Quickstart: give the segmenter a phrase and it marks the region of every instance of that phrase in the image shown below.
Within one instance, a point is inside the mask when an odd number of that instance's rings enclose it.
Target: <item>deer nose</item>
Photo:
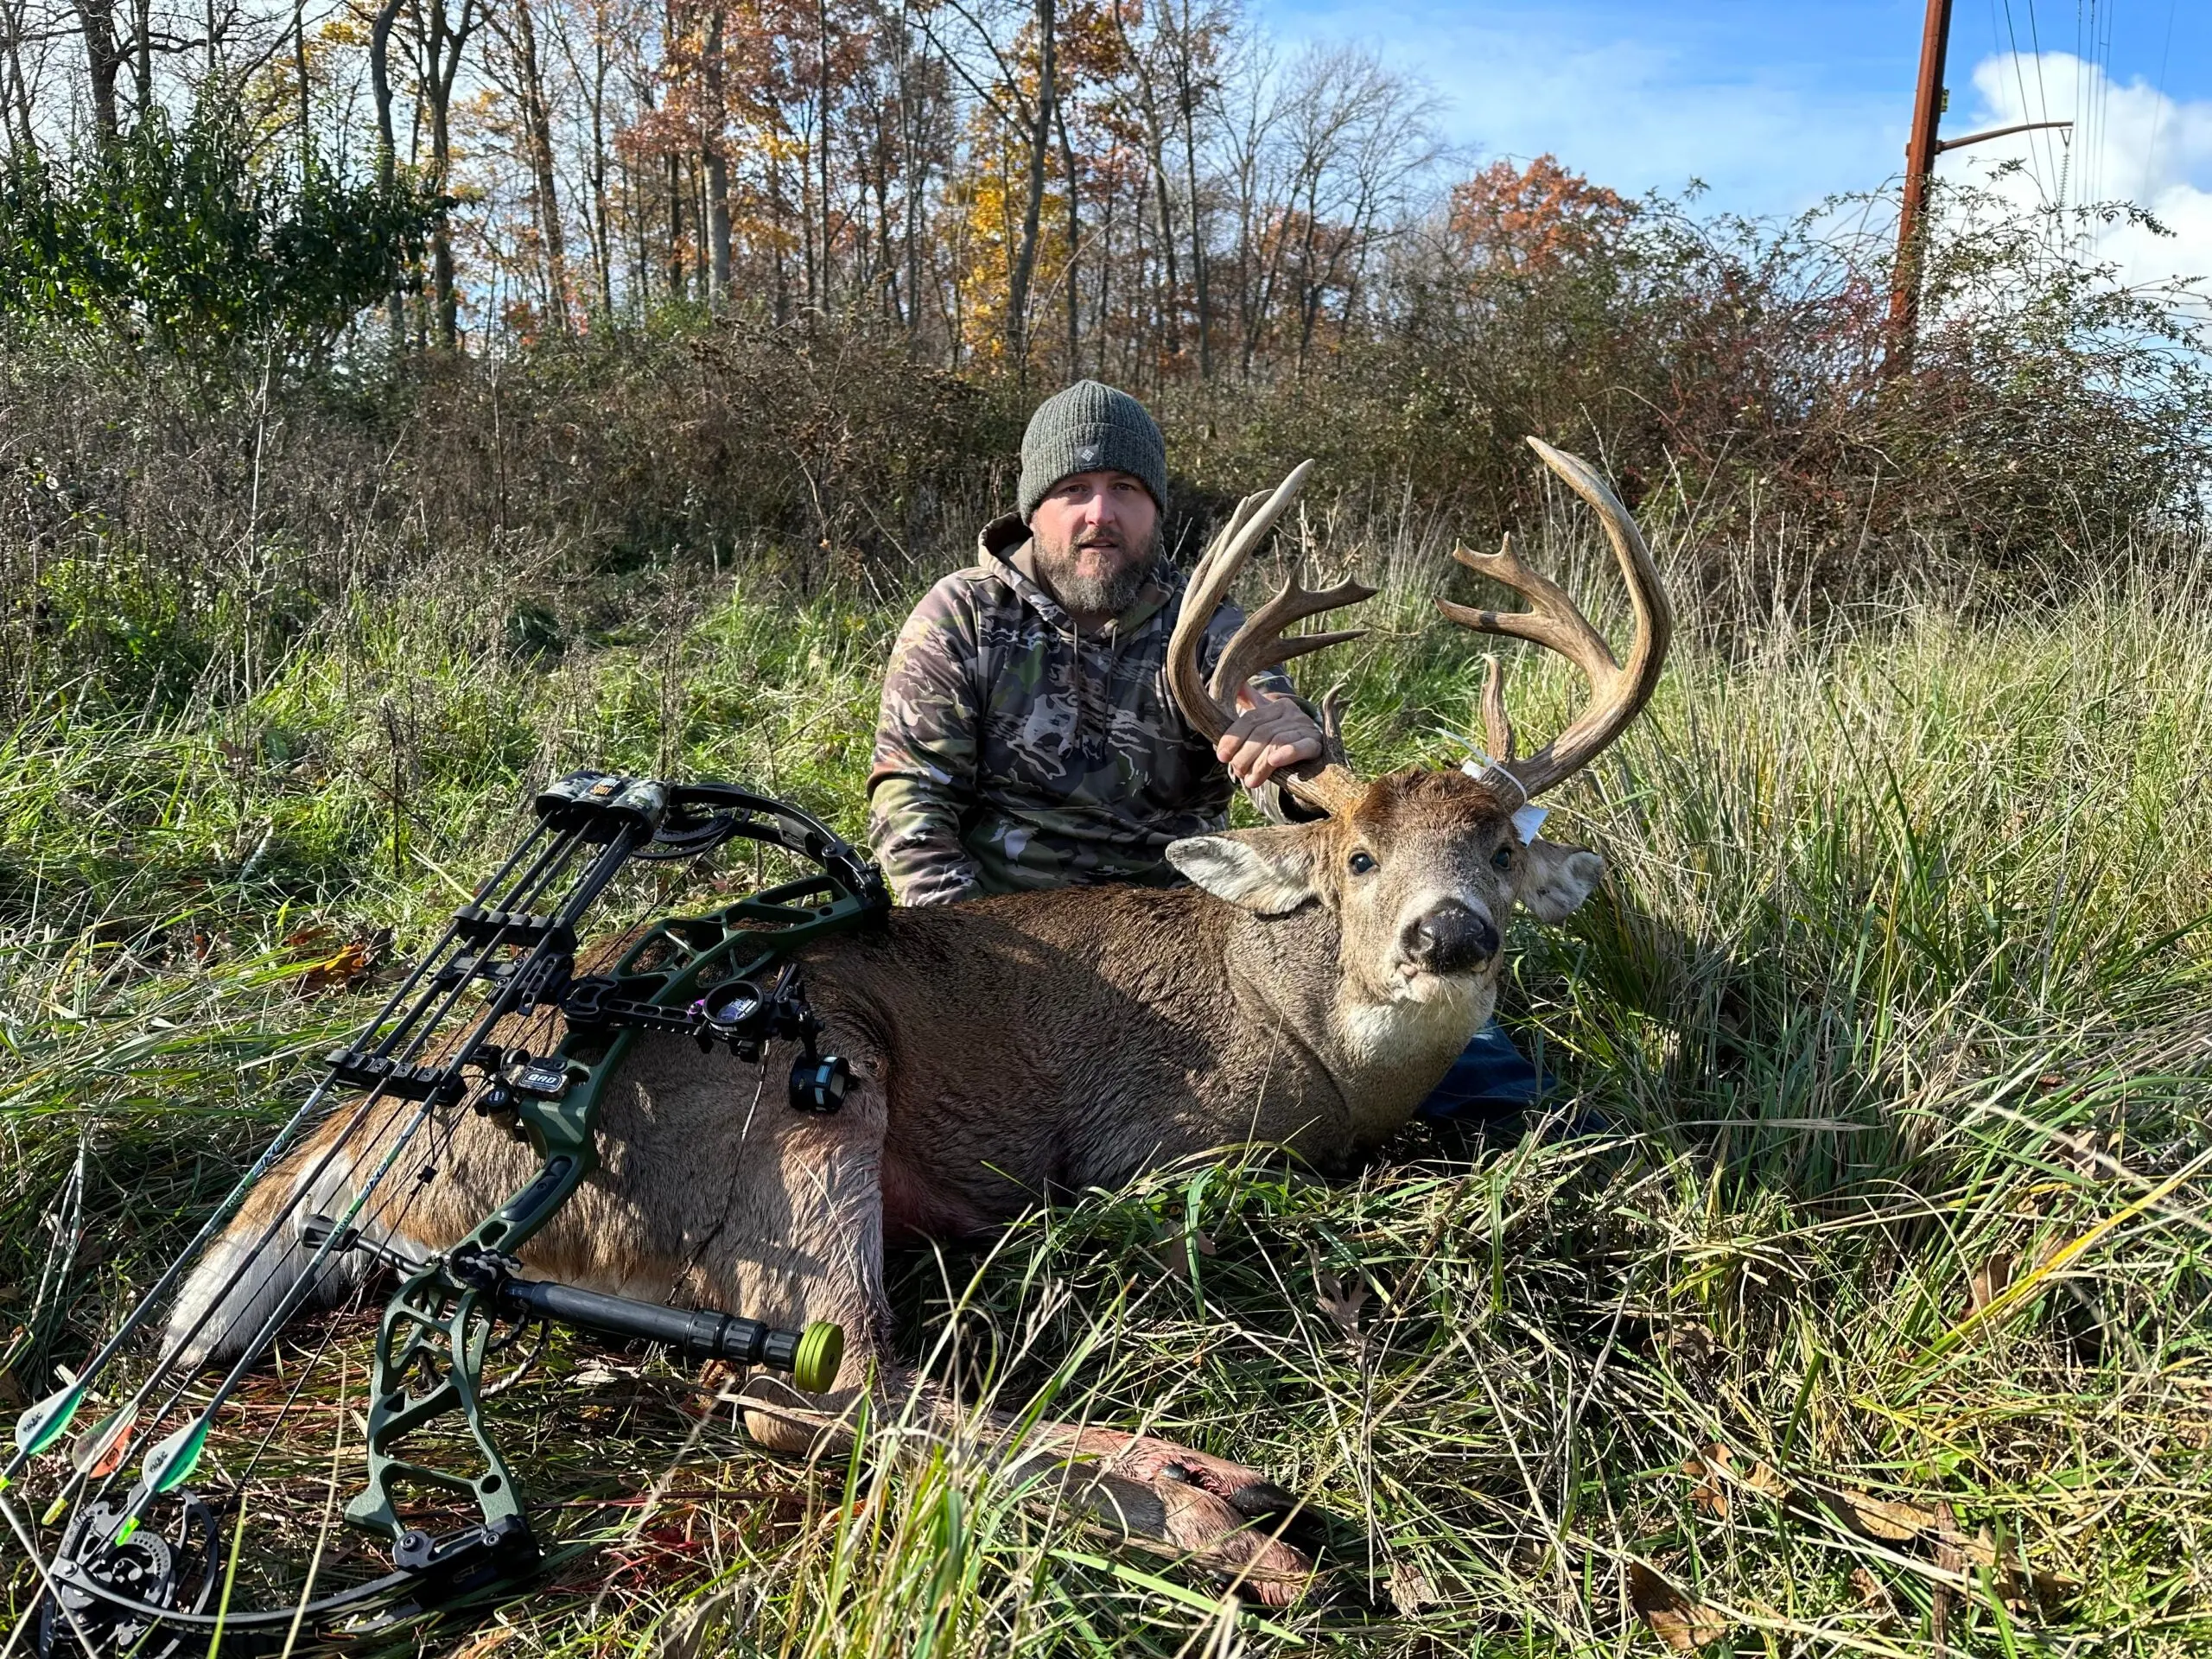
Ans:
[[[1490,919],[1456,900],[1446,900],[1408,923],[1402,934],[1401,946],[1404,959],[1417,968],[1433,973],[1463,973],[1491,959],[1500,949],[1499,933]]]

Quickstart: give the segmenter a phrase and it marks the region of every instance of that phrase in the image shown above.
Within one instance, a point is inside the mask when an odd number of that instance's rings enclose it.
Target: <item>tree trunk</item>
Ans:
[[[709,0],[712,9],[703,46],[702,69],[707,92],[702,153],[706,172],[708,226],[711,251],[711,296],[715,306],[727,305],[731,279],[731,227],[725,142],[726,119],[724,59],[725,18],[720,3]]]
[[[669,238],[667,270],[670,298],[677,302],[684,297],[687,284],[683,245],[683,210],[680,158],[672,151],[666,156]]]
[[[1191,78],[1191,60],[1193,46],[1185,31],[1178,56],[1179,99],[1185,156],[1185,176],[1189,210],[1190,251],[1197,314],[1200,378],[1211,379],[1209,280],[1196,161],[1195,124],[1196,90]]]
[[[570,326],[570,293],[548,103],[534,20],[528,0],[513,0],[514,41],[520,78],[525,133],[534,178],[537,214],[545,253],[545,283],[549,311],[557,330],[567,334]]]
[[[384,0],[372,21],[369,43],[371,84],[378,127],[377,171],[379,186],[388,193],[396,185],[396,137],[392,111],[393,97],[390,74],[390,40],[403,0]],[[387,299],[390,345],[395,361],[401,353],[404,344],[404,297],[397,278]]]
[[[817,102],[818,105],[817,149],[817,194],[820,218],[820,304],[826,309],[831,302],[833,232],[830,168],[832,138],[831,83],[828,35],[827,0],[817,0]]]
[[[102,149],[112,149],[119,137],[119,118],[117,99],[117,84],[123,62],[114,28],[113,0],[77,0],[76,8],[86,44],[89,83],[96,128]]]
[[[131,52],[135,64],[137,117],[143,120],[154,105],[152,70],[152,42],[153,39],[152,0],[134,0],[133,10],[134,30],[131,44]]]
[[[1005,332],[1007,353],[1019,377],[1027,381],[1027,312],[1029,288],[1033,276],[1045,181],[1046,150],[1051,134],[1055,102],[1054,0],[1037,0],[1036,13],[1040,56],[1039,78],[1029,152],[1027,188],[1017,254],[1011,271]]]
[[[312,165],[312,151],[308,61],[304,37],[304,0],[294,0],[293,36],[295,72],[297,86],[297,102],[300,127],[300,162],[303,183]]]
[[[474,0],[462,0],[458,22],[448,19],[444,0],[426,0],[430,38],[425,60],[428,67],[432,146],[431,173],[433,185],[442,195],[449,181],[451,160],[450,108],[453,92],[467,42],[478,21]],[[458,298],[450,230],[442,216],[433,230],[432,277],[438,342],[447,351],[458,350]]]
[[[922,315],[920,270],[924,194],[928,167],[922,143],[922,93],[916,79],[913,47],[901,10],[899,77],[904,200],[903,227],[906,296],[905,324],[911,340],[918,341]]]
[[[1058,134],[1065,193],[1065,321],[1068,379],[1072,380],[1080,377],[1080,304],[1077,257],[1080,246],[1079,200],[1076,159],[1065,118],[1065,105],[1055,98],[1055,119]]]
[[[0,122],[9,135],[11,151],[27,158],[35,152],[35,142],[31,124],[30,97],[22,63],[21,48],[23,37],[26,7],[21,3],[10,3],[7,14],[8,32],[6,61],[9,100],[5,108],[12,120]]]

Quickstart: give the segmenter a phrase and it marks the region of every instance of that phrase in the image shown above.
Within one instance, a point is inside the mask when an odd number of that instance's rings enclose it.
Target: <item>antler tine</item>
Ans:
[[[1268,498],[1269,493],[1255,493],[1241,499],[1229,520],[1214,536],[1191,571],[1190,588],[1194,596],[1204,597],[1211,581],[1210,573],[1226,548],[1236,538],[1251,516]],[[1217,588],[1211,597],[1217,607],[1224,592]]]
[[[1170,640],[1166,669],[1171,692],[1187,721],[1210,741],[1218,740],[1236,715],[1211,695],[1198,668],[1199,647],[1213,616],[1252,551],[1299,493],[1313,464],[1310,460],[1300,463],[1269,494],[1247,496],[1194,569]]]
[[[1284,630],[1296,622],[1372,598],[1376,590],[1350,580],[1319,593],[1305,589],[1300,572],[1294,572],[1268,601],[1246,619],[1224,649],[1210,684],[1211,696],[1222,706],[1233,706],[1237,692],[1253,675],[1327,646],[1364,636],[1365,629],[1356,629],[1285,637]]]
[[[1634,620],[1634,639],[1624,666],[1558,584],[1523,565],[1507,541],[1494,556],[1455,550],[1456,560],[1520,593],[1532,607],[1526,612],[1502,613],[1438,601],[1439,610],[1452,621],[1482,632],[1527,640],[1567,656],[1590,682],[1591,698],[1569,728],[1523,761],[1510,758],[1511,726],[1504,713],[1502,671],[1494,664],[1484,693],[1484,721],[1494,758],[1531,798],[1574,774],[1611,743],[1649,702],[1671,639],[1673,616],[1655,563],[1633,520],[1602,479],[1582,460],[1531,436],[1527,441],[1543,462],[1594,509],[1609,537],[1627,586]]]
[[[1317,634],[1283,640],[1281,632],[1294,621],[1365,599],[1373,591],[1350,582],[1317,594],[1303,589],[1295,576],[1231,637],[1210,685],[1198,667],[1200,646],[1211,619],[1250,556],[1295,498],[1314,463],[1304,461],[1268,495],[1247,497],[1195,569],[1170,640],[1166,670],[1170,690],[1187,721],[1210,741],[1217,741],[1235,718],[1235,694],[1252,673],[1357,635],[1360,631]],[[1332,754],[1277,774],[1278,780],[1305,804],[1331,814],[1348,810],[1364,792],[1365,785]]]

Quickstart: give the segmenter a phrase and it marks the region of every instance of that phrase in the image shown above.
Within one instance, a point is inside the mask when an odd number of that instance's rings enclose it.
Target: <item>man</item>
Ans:
[[[1255,677],[1238,717],[1213,747],[1185,723],[1165,682],[1166,650],[1184,594],[1184,579],[1161,559],[1158,537],[1167,487],[1163,437],[1148,411],[1130,395],[1086,379],[1046,400],[1022,439],[1018,511],[983,528],[976,565],[942,579],[917,607],[900,632],[885,680],[870,785],[870,840],[901,904],[933,905],[986,894],[1106,881],[1179,881],[1163,855],[1171,841],[1224,828],[1233,783],[1245,786],[1265,815],[1281,817],[1272,774],[1321,753],[1321,731],[1279,671]],[[1424,1111],[1443,1116],[1488,1103],[1519,1107],[1535,1097],[1536,1076],[1494,1026],[1484,1030]],[[1227,604],[1211,620],[1199,656],[1209,675],[1243,617]]]

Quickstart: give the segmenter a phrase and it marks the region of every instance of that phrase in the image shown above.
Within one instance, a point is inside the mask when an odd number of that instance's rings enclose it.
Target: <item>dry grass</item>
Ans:
[[[976,1442],[931,1440],[890,1413],[849,1465],[810,1469],[750,1448],[721,1405],[656,1357],[556,1351],[498,1408],[521,1468],[588,1553],[484,1624],[422,1638],[441,1652],[873,1654],[1218,1654],[1294,1646],[1370,1654],[1613,1652],[1713,1641],[1737,1652],[2192,1654],[2212,1638],[2201,1542],[2212,1517],[2206,1038],[2212,880],[2212,622],[2184,550],[2151,547],[2069,601],[1962,589],[1817,619],[1748,554],[1740,588],[1699,602],[1651,716],[1562,799],[1554,828],[1606,852],[1609,889],[1564,932],[1522,929],[1508,1014],[1567,1087],[1552,1118],[1466,1137],[1413,1130],[1356,1179],[1322,1183],[1257,1156],[1173,1170],[1027,1222],[984,1250],[904,1255],[893,1264],[908,1355],[1001,1402],[1159,1430],[1263,1467],[1312,1503],[1329,1565],[1325,1594],[1273,1616],[1039,1509]],[[361,1011],[345,993],[302,994],[311,964],[390,927],[403,957],[502,840],[527,779],[586,761],[750,780],[857,829],[874,676],[899,608],[644,572],[590,608],[482,575],[362,591],[257,663],[200,662],[182,685],[148,696],[144,676],[31,685],[0,760],[0,1331],[17,1327],[0,1387],[41,1392],[146,1278],[305,1086],[311,1055]],[[1433,539],[1315,522],[1316,541],[1396,572],[1382,631],[1353,657],[1354,748],[1369,766],[1450,757],[1476,683],[1468,645],[1421,620]],[[1565,676],[1526,665],[1516,706],[1540,729],[1567,706]],[[1590,551],[1562,518],[1536,554],[1603,591]],[[328,1460],[334,1397],[289,1446],[300,1478]],[[640,883],[630,911],[683,899]],[[526,603],[553,643],[513,631]],[[82,1147],[82,1198],[59,1212]]]

